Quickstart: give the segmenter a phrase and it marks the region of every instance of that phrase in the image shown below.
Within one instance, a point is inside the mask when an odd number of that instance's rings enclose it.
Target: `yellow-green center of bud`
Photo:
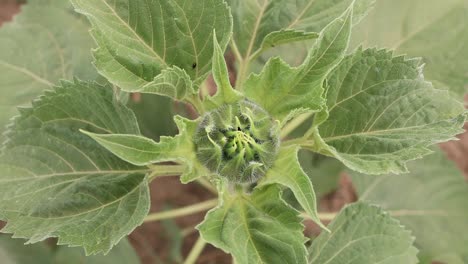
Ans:
[[[194,140],[196,148],[197,157],[208,169],[233,182],[241,183],[254,182],[264,175],[272,165],[275,159],[279,145],[279,128],[278,123],[271,118],[266,111],[250,101],[244,100],[237,103],[223,106],[204,115],[195,135]]]

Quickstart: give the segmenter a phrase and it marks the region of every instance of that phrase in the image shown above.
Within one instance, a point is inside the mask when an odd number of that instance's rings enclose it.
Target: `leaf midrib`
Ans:
[[[0,66],[3,66],[10,69],[24,74],[31,78],[35,81],[44,85],[46,85],[50,87],[54,86],[53,85],[50,81],[41,77],[27,69],[23,67],[21,67],[14,65],[2,60],[0,60]]]
[[[167,63],[157,54],[155,50],[151,47],[139,36],[135,30],[120,17],[115,9],[108,4],[106,0],[101,0],[109,9],[121,23],[123,25],[129,30],[146,49],[148,49],[155,59],[156,59],[161,63],[167,67]]]

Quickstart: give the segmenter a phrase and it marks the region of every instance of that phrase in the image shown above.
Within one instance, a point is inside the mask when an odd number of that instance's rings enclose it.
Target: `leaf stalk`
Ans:
[[[145,216],[144,222],[161,221],[159,220],[170,219],[180,217],[197,213],[199,212],[208,210],[214,207],[218,204],[218,199],[213,199],[206,201],[202,202],[185,207],[177,209],[160,212],[151,214],[146,217]]]

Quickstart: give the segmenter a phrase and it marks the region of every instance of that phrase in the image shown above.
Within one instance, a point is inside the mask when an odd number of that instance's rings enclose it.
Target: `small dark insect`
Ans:
[[[195,69],[197,67],[197,63],[193,63],[192,65],[192,69]]]

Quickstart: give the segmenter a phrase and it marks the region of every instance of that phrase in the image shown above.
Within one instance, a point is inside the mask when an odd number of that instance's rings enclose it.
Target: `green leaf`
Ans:
[[[345,54],[350,36],[352,16],[352,6],[343,15],[332,22],[321,32],[316,44],[310,51],[309,55],[303,64],[297,68],[292,68],[277,57],[269,61],[262,72],[258,75],[253,75],[245,82],[245,95],[255,101],[276,118],[281,120],[294,110],[304,108],[314,111],[318,111],[323,107],[324,103],[322,96],[324,90],[322,86],[326,76],[341,61]]]
[[[234,19],[234,40],[243,58],[247,59],[271,46],[264,44],[274,40],[278,41],[276,45],[312,38],[315,32],[319,32],[327,25],[346,10],[350,5],[354,3],[354,18],[356,23],[364,17],[370,7],[374,4],[375,0],[337,0],[333,1],[327,0],[300,0],[296,1],[284,0],[254,0],[250,1],[238,0],[229,0]],[[308,33],[301,33],[303,31]]]
[[[238,92],[232,87],[230,82],[228,69],[224,57],[224,53],[222,48],[220,47],[216,38],[216,34],[214,34],[213,41],[214,50],[213,55],[212,72],[214,80],[217,86],[217,91],[215,95],[206,102],[209,109],[213,109],[225,104],[229,104],[234,103],[242,98],[242,95]]]
[[[416,246],[420,251],[419,257],[428,261],[423,263],[431,263],[431,261],[438,261],[446,263],[456,263],[451,261],[452,258],[468,259],[468,234],[462,230],[466,230],[468,226],[468,212],[465,207],[468,199],[468,185],[460,172],[451,161],[450,162],[440,150],[437,154],[433,154],[422,160],[411,162],[409,166],[411,173],[407,175],[383,175],[378,177],[356,173],[350,174],[360,200],[380,205],[409,229],[416,237]]]
[[[231,253],[237,263],[247,264],[251,263],[292,264],[306,264],[306,250],[304,244],[303,227],[298,216],[298,212],[287,205],[280,199],[281,193],[277,185],[272,185],[265,188],[255,189],[252,195],[248,195],[239,193],[234,195],[224,194],[220,205],[207,214],[203,223],[197,227],[203,239],[226,252]]]
[[[415,0],[411,1],[401,0],[379,0],[375,8],[357,29],[353,38],[355,45],[363,44],[368,47],[380,46],[385,47],[392,47],[398,54],[408,54],[412,56],[421,56],[426,65],[425,78],[432,81],[437,88],[448,88],[462,100],[464,94],[468,93],[468,75],[466,71],[468,61],[464,58],[468,57],[468,6],[465,0],[449,0],[445,1],[431,0]]]
[[[90,50],[93,44],[93,40],[87,33],[89,29],[88,24],[62,8],[55,7],[56,4],[28,4],[22,5],[22,10],[12,22],[6,23],[0,28],[0,79],[2,96],[0,98],[0,135],[5,131],[5,126],[9,121],[9,119],[18,113],[15,107],[27,105],[45,89],[49,89],[60,79],[68,79],[74,76],[81,78],[92,79],[96,78],[97,74],[91,64],[91,55]],[[4,137],[0,136],[2,142]],[[73,33],[69,33],[72,28]]]
[[[265,37],[260,47],[260,52],[266,51],[270,48],[273,48],[279,45],[286,44],[292,42],[302,41],[307,40],[319,38],[319,34],[312,32],[307,32],[296,30],[288,29],[290,30],[284,30],[272,32]]]
[[[207,170],[197,161],[192,138],[197,127],[197,122],[186,119],[176,115],[175,120],[179,130],[179,134],[174,137],[161,136],[159,143],[151,139],[135,134],[103,134],[93,133],[82,130],[83,133],[89,136],[102,146],[123,160],[132,164],[139,166],[149,165],[154,163],[172,161],[182,161],[187,165],[187,169],[182,178],[183,182],[191,181],[203,174],[208,175]]]
[[[189,100],[193,97],[197,95],[193,87],[192,81],[186,72],[176,66],[165,69],[159,75],[155,77],[153,81],[148,83],[134,92],[157,94],[168,97],[173,98],[180,101]]]
[[[295,146],[281,148],[274,164],[265,177],[260,182],[260,186],[277,183],[285,186],[291,189],[295,196],[301,206],[311,218],[316,223],[322,228],[328,230],[320,221],[317,210],[317,204],[316,197],[312,183],[310,179],[300,166],[297,155],[299,147]]]
[[[52,252],[44,243],[32,245],[24,245],[24,241],[17,239],[13,239],[5,235],[0,235],[0,257],[2,264],[29,264],[33,263],[42,264],[47,264],[52,263]]]
[[[74,246],[83,246],[87,254],[106,253],[137,226],[141,224],[149,209],[149,193],[145,169],[133,166],[120,160],[78,130],[82,129],[98,133],[125,133],[138,134],[139,130],[134,115],[128,108],[113,100],[111,87],[76,81],[63,83],[34,102],[32,108],[21,109],[21,116],[15,119],[8,134],[8,138],[0,155],[0,219],[7,221],[7,225],[2,231],[6,233],[13,233],[15,237],[29,239],[28,243],[38,242],[50,237],[58,237],[58,243]]]
[[[96,64],[99,72],[115,84],[127,91],[135,91],[150,83],[166,68],[176,66],[184,70],[192,80],[199,82],[205,78],[210,69],[213,52],[212,40],[213,30],[216,29],[219,43],[224,50],[228,42],[232,31],[232,20],[229,9],[223,0],[204,0],[196,1],[174,0],[154,0],[150,1],[142,0],[124,0],[117,2],[109,0],[71,0],[77,11],[87,16],[93,26],[93,35],[97,42],[99,47],[95,52]]]
[[[393,57],[391,51],[370,49],[363,51],[359,49],[353,54],[345,58],[339,67],[335,69],[328,79],[327,100],[328,111],[324,112],[315,119],[315,125],[320,125],[314,136],[315,144],[312,149],[326,155],[334,156],[351,169],[364,173],[375,174],[408,172],[405,165],[407,161],[419,158],[432,152],[426,146],[453,139],[456,134],[463,132],[462,127],[465,120],[463,105],[450,97],[447,91],[434,89],[430,83],[424,81],[419,59],[406,59],[402,57]]]
[[[468,67],[468,60],[464,59],[468,56],[468,4],[460,2],[460,4],[452,8],[448,13],[434,21],[429,27],[418,32],[406,39],[402,39],[396,51],[403,54],[418,54],[423,57],[426,67],[425,73],[428,79],[434,82],[435,87],[445,88],[445,86],[458,95],[458,99],[463,99],[463,97],[468,91],[468,74],[466,70]]]
[[[117,263],[134,264],[139,264],[141,263],[139,258],[135,251],[127,239],[123,239],[120,243],[115,246],[107,255],[86,256],[81,249],[77,248],[73,248],[62,246],[58,248],[55,254],[54,258],[54,262],[48,262],[46,263],[63,264],[113,264]]]
[[[414,239],[411,235],[399,222],[377,207],[369,205],[365,203],[355,203],[344,208],[328,227],[331,229],[331,233],[326,233],[322,232],[309,249],[310,254],[309,259],[309,263],[332,264],[371,264],[380,263],[384,264],[403,263],[407,264],[418,263],[417,254],[417,250],[413,245]]]

